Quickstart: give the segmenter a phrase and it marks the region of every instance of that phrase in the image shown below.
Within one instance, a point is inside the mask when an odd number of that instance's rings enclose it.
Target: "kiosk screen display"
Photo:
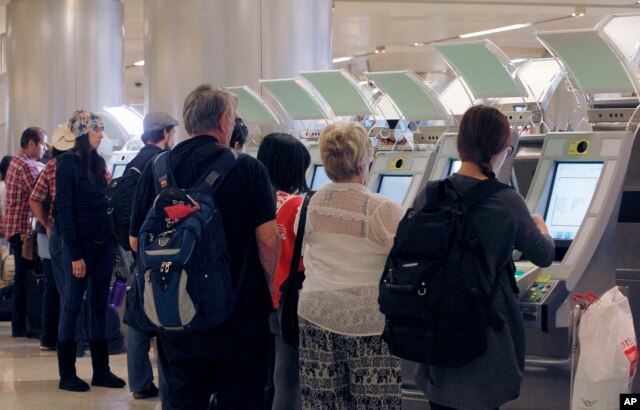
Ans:
[[[603,162],[557,162],[545,214],[545,221],[553,239],[569,241],[573,240],[585,216],[594,193],[603,167]]]
[[[461,166],[461,160],[459,160],[451,159],[447,176],[449,176],[453,174],[459,170]]]
[[[413,175],[381,175],[377,192],[382,195],[395,201],[400,204],[403,202],[413,178]]]
[[[126,166],[126,164],[116,164],[113,166],[112,173],[112,177],[115,178],[121,177],[124,173]]]
[[[326,174],[324,168],[323,164],[315,164],[310,188],[314,191],[316,191],[321,188],[325,185],[331,182],[331,181]]]

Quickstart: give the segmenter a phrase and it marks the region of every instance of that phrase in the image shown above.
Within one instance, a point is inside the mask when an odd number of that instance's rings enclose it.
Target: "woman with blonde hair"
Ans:
[[[392,356],[381,336],[385,321],[377,306],[378,282],[403,212],[402,208],[392,200],[371,192],[364,186],[372,157],[371,143],[364,128],[357,122],[331,124],[322,131],[319,141],[321,157],[327,175],[332,181],[317,192],[309,203],[303,246],[306,277],[300,295],[298,308],[300,332],[299,356],[302,405],[304,409],[333,408],[357,408],[400,409],[401,403],[400,360]]]

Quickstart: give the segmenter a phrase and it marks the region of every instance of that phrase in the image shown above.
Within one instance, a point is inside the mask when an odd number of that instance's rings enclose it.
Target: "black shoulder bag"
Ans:
[[[280,288],[281,292],[281,297],[279,303],[278,315],[281,334],[284,342],[289,345],[297,349],[299,344],[299,331],[297,310],[299,297],[299,291],[305,278],[304,272],[298,272],[299,262],[300,262],[303,238],[305,229],[307,209],[310,200],[315,192],[308,192],[301,206],[300,215],[294,248],[288,277],[282,284]]]

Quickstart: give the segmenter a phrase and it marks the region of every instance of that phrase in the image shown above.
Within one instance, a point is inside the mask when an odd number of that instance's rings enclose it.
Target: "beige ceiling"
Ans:
[[[346,68],[357,76],[364,71],[379,71],[409,69],[416,71],[427,78],[438,79],[448,75],[446,66],[427,43],[455,39],[460,34],[520,23],[538,23],[524,29],[486,36],[501,48],[512,59],[545,55],[545,50],[534,37],[535,30],[556,30],[592,27],[608,14],[619,13],[640,12],[640,6],[633,0],[553,1],[480,0],[474,1],[453,0],[443,1],[419,0],[389,0],[383,1],[361,0],[334,0],[333,57],[368,54],[345,63],[335,64],[335,68]],[[143,59],[143,0],[121,0],[125,8],[125,65],[130,66],[136,61]],[[126,94],[128,103],[143,103],[143,87],[134,85],[143,82],[144,70],[139,67],[128,67],[126,71]],[[587,12],[584,17],[570,17],[577,7]],[[371,54],[377,46],[386,46],[385,54]],[[426,44],[420,48],[412,45],[417,42]],[[9,2],[0,0],[0,4]]]

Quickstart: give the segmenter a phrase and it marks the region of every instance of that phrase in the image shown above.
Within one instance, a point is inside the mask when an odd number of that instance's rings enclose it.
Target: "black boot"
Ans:
[[[106,339],[99,339],[90,341],[91,358],[93,370],[93,376],[91,385],[96,386],[115,388],[120,388],[126,385],[125,381],[115,375],[110,371],[108,355],[108,347]]]
[[[59,388],[65,390],[78,392],[87,391],[90,389],[89,385],[84,381],[77,377],[75,364],[76,362],[76,341],[68,341],[66,342],[58,342],[57,351],[59,372],[60,376]]]

